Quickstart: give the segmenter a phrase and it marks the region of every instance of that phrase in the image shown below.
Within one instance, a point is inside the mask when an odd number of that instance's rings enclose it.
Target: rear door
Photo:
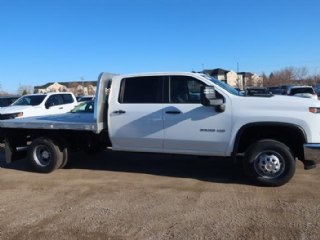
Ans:
[[[63,113],[68,112],[69,112],[74,108],[77,103],[75,99],[72,94],[64,93],[65,94],[61,94],[62,99],[63,103],[62,110]]]
[[[142,151],[162,151],[163,147],[163,140],[164,136],[163,129],[163,86],[165,77],[161,76],[141,76],[139,77],[131,77],[122,79],[118,90],[119,95],[112,98],[119,98],[110,104],[108,112],[109,132],[112,142],[113,149],[123,150]]]
[[[45,101],[45,106],[47,110],[47,114],[57,114],[62,113],[63,109],[63,100],[61,95],[59,94],[55,94],[50,96],[49,96],[46,102]]]
[[[74,108],[75,102],[75,101],[71,94],[54,94],[49,97],[46,102],[45,105],[48,110],[48,114],[56,114],[69,112]]]

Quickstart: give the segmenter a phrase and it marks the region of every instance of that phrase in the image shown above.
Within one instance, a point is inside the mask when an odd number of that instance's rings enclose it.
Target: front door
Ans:
[[[223,155],[227,148],[231,132],[231,105],[226,97],[220,96],[224,99],[226,107],[224,112],[220,112],[216,111],[215,107],[209,106],[203,106],[200,102],[200,87],[204,85],[200,80],[187,76],[171,76],[169,82],[169,102],[163,110],[164,120],[164,152],[174,152],[206,155]]]

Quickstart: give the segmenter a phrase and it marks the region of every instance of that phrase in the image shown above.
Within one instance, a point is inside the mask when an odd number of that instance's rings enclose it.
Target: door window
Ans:
[[[65,104],[73,103],[74,101],[74,100],[71,94],[63,94],[61,95],[62,97],[64,105]]]
[[[122,80],[121,84],[121,88],[119,100],[120,103],[161,103],[163,100],[163,82],[164,76],[148,76],[146,77],[138,77],[126,78]]]
[[[63,100],[61,96],[62,95],[56,94],[58,95],[53,95],[49,97],[46,103],[46,107],[47,106],[49,107],[63,104]]]
[[[198,80],[194,78],[187,76],[171,76],[170,79],[170,94],[169,92],[170,99],[170,103],[200,103],[200,92],[201,86],[204,86],[205,84]]]

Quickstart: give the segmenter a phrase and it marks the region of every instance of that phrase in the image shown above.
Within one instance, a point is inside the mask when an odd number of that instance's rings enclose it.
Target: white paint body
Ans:
[[[144,74],[134,75],[117,76],[112,79],[112,87],[109,99],[108,122],[109,135],[112,143],[112,148],[116,150],[148,152],[177,153],[199,155],[226,156],[230,156],[233,150],[237,134],[242,127],[248,124],[257,123],[275,123],[292,124],[298,126],[304,130],[308,143],[320,143],[320,114],[317,114],[309,112],[309,107],[320,107],[320,103],[318,100],[302,98],[294,98],[286,96],[256,97],[250,97],[234,95],[215,84],[200,74],[192,73],[182,73],[171,72],[163,73],[145,74],[145,76],[164,75],[181,75],[194,77],[208,85],[213,86],[225,99],[225,112],[217,112],[214,107],[197,104],[127,104],[119,103],[119,99],[120,83],[123,78],[138,76],[144,76]],[[171,110],[179,110],[182,114],[174,115],[166,114],[166,111]],[[125,111],[125,114],[119,115],[113,113],[120,110]],[[201,131],[206,128],[209,131]]]

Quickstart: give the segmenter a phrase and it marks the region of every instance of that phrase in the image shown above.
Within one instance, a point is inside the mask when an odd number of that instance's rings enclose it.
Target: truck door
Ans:
[[[51,95],[47,100],[45,104],[46,110],[47,108],[46,114],[56,114],[63,113],[63,99],[61,95],[59,94],[53,94],[55,95]]]
[[[229,100],[224,98],[226,107],[224,112],[217,112],[214,107],[203,106],[200,102],[200,87],[204,85],[204,83],[197,79],[190,76],[171,76],[169,80],[169,103],[164,109],[164,151],[167,152],[193,153],[223,155],[227,148],[229,142],[231,130],[231,105]]]
[[[74,100],[71,94],[53,94],[55,95],[51,95],[46,102],[45,105],[47,109],[46,114],[56,114],[65,113],[70,111],[74,108],[75,104]]]
[[[138,77],[122,78],[120,85],[115,86],[114,92],[119,93],[119,96],[112,95],[113,99],[118,97],[117,101],[113,100],[112,104],[109,105],[108,115],[109,129],[109,133],[112,143],[113,148],[116,150],[149,151],[162,151],[163,147],[163,140],[164,136],[163,131],[163,110],[162,112],[163,104],[163,79],[166,77],[160,76],[142,76]]]

